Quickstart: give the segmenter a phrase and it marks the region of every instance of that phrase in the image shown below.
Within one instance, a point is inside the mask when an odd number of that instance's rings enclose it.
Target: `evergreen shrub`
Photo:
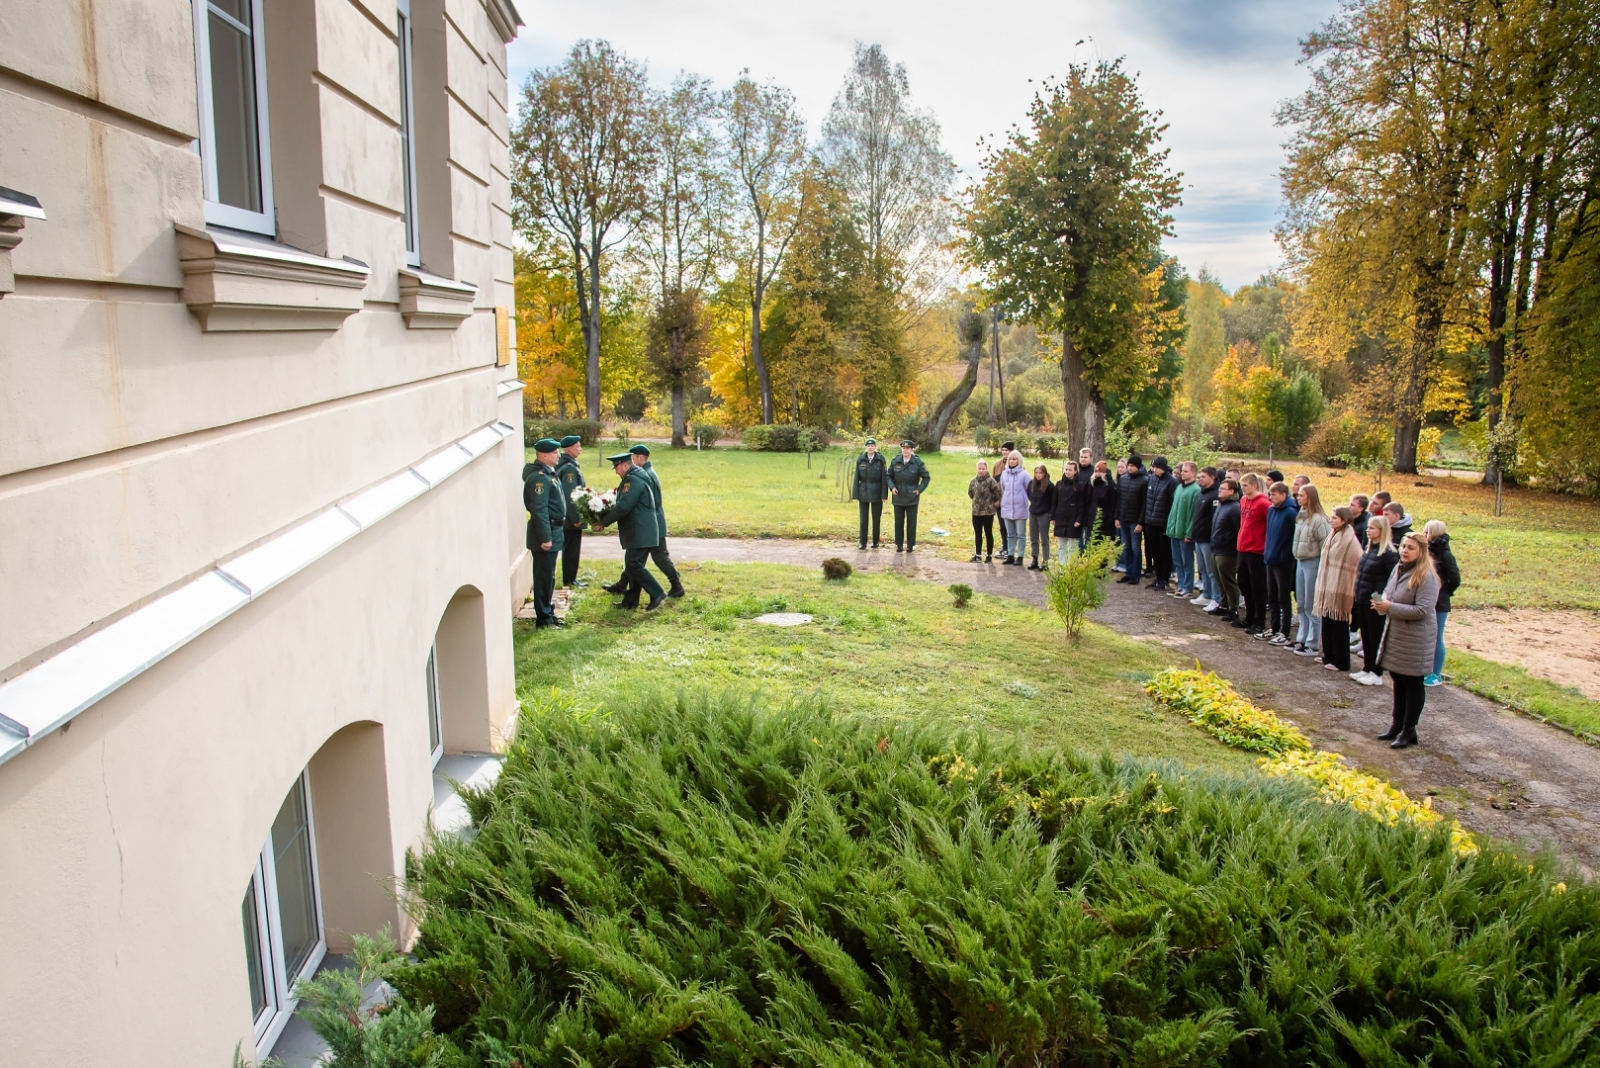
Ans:
[[[754,451],[766,451],[770,450],[772,426],[766,425],[755,425],[745,428],[742,434],[742,441],[745,448]]]
[[[723,428],[717,424],[695,423],[691,428],[691,434],[693,439],[703,446],[711,446],[722,436]]]
[[[973,589],[969,584],[957,583],[946,587],[952,595],[954,607],[963,608],[969,603],[974,593]]]
[[[1444,830],[1378,822],[1344,806],[1324,805],[1297,779],[1227,775],[1029,747],[988,731],[881,725],[803,705],[768,710],[741,696],[643,692],[602,711],[556,694],[524,714],[496,786],[466,795],[476,836],[435,839],[407,864],[409,902],[420,926],[412,963],[390,979],[411,1004],[430,1004],[451,1065],[979,1066],[1428,1064],[1432,1066],[1592,1063],[1600,1056],[1600,892],[1492,844],[1474,857],[1457,857]]]
[[[853,568],[851,564],[841,558],[826,558],[821,564],[825,579],[842,581],[850,577],[853,572]]]

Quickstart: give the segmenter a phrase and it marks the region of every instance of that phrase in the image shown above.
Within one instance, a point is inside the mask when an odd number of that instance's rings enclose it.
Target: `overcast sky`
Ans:
[[[1301,91],[1307,79],[1296,42],[1334,12],[1337,0],[999,0],[985,4],[951,4],[942,0],[810,0],[803,4],[766,4],[736,0],[516,0],[527,24],[510,51],[514,95],[532,69],[559,61],[579,38],[602,38],[648,65],[652,80],[664,86],[682,69],[727,85],[746,67],[757,80],[776,80],[793,90],[814,134],[848,70],[855,41],[882,44],[891,60],[906,66],[916,104],[935,113],[965,183],[978,175],[982,137],[995,138],[1023,119],[1037,83],[1064,70],[1069,62],[1126,56],[1150,106],[1165,112],[1172,165],[1184,175],[1185,193],[1169,248],[1193,275],[1208,264],[1230,290],[1251,281],[1281,261],[1272,233],[1279,209],[1278,176],[1285,132],[1272,123],[1277,103]]]

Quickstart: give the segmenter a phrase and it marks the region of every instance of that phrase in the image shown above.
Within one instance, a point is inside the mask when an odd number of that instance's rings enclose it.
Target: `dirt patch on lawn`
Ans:
[[[1454,610],[1449,615],[1445,633],[1446,644],[1494,661],[1521,666],[1536,676],[1573,688],[1592,699],[1600,700],[1600,614],[1580,610],[1492,609]]]

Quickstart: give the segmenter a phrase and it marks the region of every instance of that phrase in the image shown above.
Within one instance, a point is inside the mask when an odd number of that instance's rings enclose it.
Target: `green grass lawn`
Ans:
[[[1600,503],[1526,490],[1507,491],[1503,516],[1493,516],[1493,490],[1466,480],[1439,477],[1422,479],[1390,474],[1384,484],[1415,518],[1417,529],[1431,517],[1446,521],[1464,578],[1455,602],[1460,606],[1573,607],[1600,610],[1600,581],[1595,581],[1592,562],[1600,556]],[[671,531],[681,536],[778,537],[855,542],[857,515],[855,503],[844,499],[838,465],[852,466],[857,450],[836,447],[812,456],[809,469],[804,454],[749,452],[732,446],[700,451],[656,447],[653,459],[662,479]],[[966,489],[978,457],[970,453],[936,453],[923,456],[933,478],[919,511],[919,550],[944,545],[940,554],[963,558],[970,554],[970,512]],[[1353,493],[1373,490],[1366,476],[1285,462],[1279,465],[1290,476],[1305,472],[1320,486],[1325,503],[1343,503]],[[584,456],[585,471],[596,484],[609,485],[612,477],[598,456],[609,450],[604,446]],[[885,541],[892,541],[892,513],[885,506]],[[1053,475],[1059,475],[1061,460],[1046,461]],[[933,526],[950,531],[946,539],[931,535]]]
[[[1542,718],[1593,740],[1600,741],[1600,702],[1592,700],[1575,690],[1535,676],[1520,666],[1494,662],[1454,648],[1448,649],[1445,673],[1449,681],[1484,697],[1522,713]]]
[[[1141,683],[1168,663],[1160,650],[1091,624],[1078,642],[1068,642],[1055,618],[1018,602],[978,595],[966,609],[955,609],[945,589],[887,574],[857,574],[843,582],[826,582],[819,573],[788,566],[707,564],[692,577],[693,596],[672,603],[653,617],[610,609],[610,599],[596,590],[578,600],[565,629],[548,633],[520,623],[515,634],[519,697],[534,708],[558,689],[588,707],[611,706],[643,684],[741,689],[778,706],[789,698],[819,695],[836,711],[896,723],[930,717],[951,725],[1004,732],[1035,742],[1084,751],[1171,758],[1232,770],[1251,766],[1250,758],[1216,743],[1150,700]],[[752,616],[778,610],[814,614],[813,624],[785,629],[751,622]]]

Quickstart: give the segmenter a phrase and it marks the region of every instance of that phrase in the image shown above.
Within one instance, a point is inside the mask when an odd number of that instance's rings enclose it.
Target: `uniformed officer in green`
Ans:
[[[880,548],[880,531],[883,502],[888,495],[887,462],[878,450],[876,439],[870,436],[865,442],[865,452],[858,457],[850,497],[859,502],[859,526],[858,549],[867,549],[869,514],[871,522],[871,548]]]
[[[577,578],[580,564],[582,539],[582,518],[570,495],[578,488],[587,485],[578,460],[582,452],[581,439],[578,435],[569,435],[560,439],[561,450],[556,468],[567,509],[565,520],[565,541],[561,556],[562,586],[572,587]]]
[[[562,500],[556,467],[559,442],[552,439],[542,439],[534,445],[537,459],[524,483],[523,499],[529,514],[526,543],[533,557],[533,590],[537,628],[561,626],[554,613],[553,601],[556,563],[564,542],[567,507]]]
[[[641,443],[630,448],[631,461],[635,469],[648,476],[656,508],[659,538],[658,544],[649,554],[656,567],[669,581],[667,596],[671,598],[682,598],[685,593],[678,570],[671,558],[667,545],[667,525],[659,476],[653,466],[648,445]],[[612,585],[605,587],[609,592],[626,594],[637,600],[638,590],[629,586],[625,575]]]
[[[664,604],[666,598],[661,586],[644,565],[650,551],[659,544],[659,534],[654,497],[651,491],[648,472],[635,467],[630,453],[621,453],[606,458],[620,479],[616,502],[606,513],[596,529],[616,523],[625,561],[623,600],[614,603],[614,607],[637,608],[640,589],[651,597],[645,611],[654,611]]]
[[[914,442],[908,439],[900,441],[900,456],[890,462],[888,476],[892,494],[896,551],[915,551],[917,512],[921,495],[931,481],[931,475],[922,460],[914,454]]]

